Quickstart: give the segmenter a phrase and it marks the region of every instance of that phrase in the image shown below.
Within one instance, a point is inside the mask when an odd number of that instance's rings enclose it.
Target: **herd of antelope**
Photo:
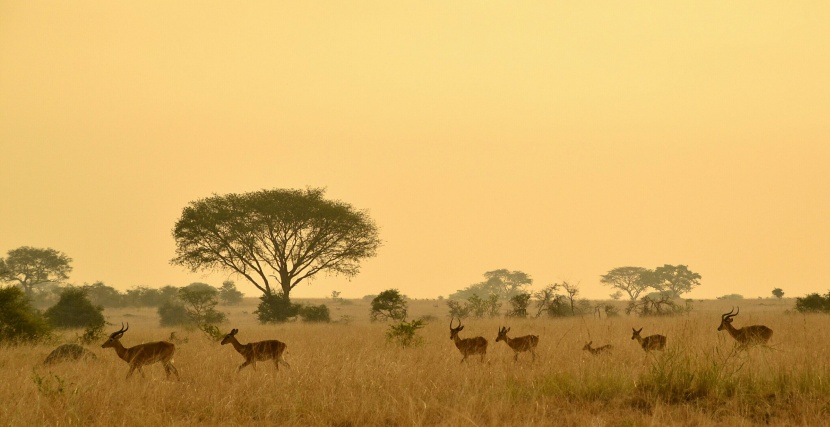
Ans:
[[[126,347],[119,341],[130,327],[122,324],[121,329],[111,334],[101,348],[113,348],[118,356],[129,364],[128,379],[136,369],[144,377],[143,366],[161,362],[169,379],[172,373],[179,380],[179,374],[173,363],[175,344],[165,341],[152,342]],[[275,340],[270,340],[241,344],[236,337],[239,329],[232,329],[221,341],[222,345],[229,344],[246,359],[238,368],[237,372],[250,364],[255,370],[257,361],[272,361],[278,371],[280,363],[290,368],[283,355],[287,347],[285,343]],[[751,345],[765,345],[771,338],[773,331],[764,325],[754,325],[737,328],[732,325],[733,318],[740,312],[733,309],[729,312],[722,315],[718,331],[726,330],[735,339],[739,349],[744,349]],[[461,362],[465,361],[468,356],[479,355],[483,362],[487,351],[488,341],[485,337],[460,338],[459,333],[464,327],[459,319],[458,326],[453,327],[454,317],[450,322],[450,338],[463,356]],[[514,361],[518,361],[519,353],[530,352],[533,361],[536,357],[535,350],[539,342],[538,335],[527,335],[514,338],[507,337],[510,327],[500,327],[495,342],[504,341],[514,352]],[[96,357],[91,353],[77,345],[65,345],[59,347],[47,357],[46,363],[53,363],[62,359],[79,359],[83,357]],[[632,340],[637,340],[645,352],[664,349],[667,341],[666,336],[657,334],[644,337],[640,335],[642,328],[638,330],[633,328]],[[610,353],[613,348],[610,344],[594,348],[591,340],[582,348],[594,355]]]

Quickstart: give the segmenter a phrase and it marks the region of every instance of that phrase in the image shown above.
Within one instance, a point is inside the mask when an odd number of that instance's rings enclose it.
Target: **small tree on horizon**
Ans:
[[[25,246],[8,251],[6,258],[0,258],[0,281],[17,285],[26,293],[27,297],[31,299],[34,293],[34,288],[39,285],[56,282],[60,283],[68,278],[72,268],[71,264],[72,259],[62,252],[49,248],[37,248]]]
[[[780,300],[782,299],[785,293],[784,292],[781,288],[777,288],[777,287],[772,290],[772,295]]]

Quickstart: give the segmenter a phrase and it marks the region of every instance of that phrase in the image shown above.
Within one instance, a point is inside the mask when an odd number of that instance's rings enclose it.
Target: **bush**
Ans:
[[[513,317],[526,318],[528,315],[527,310],[530,304],[531,294],[527,292],[522,292],[511,297],[509,301],[511,308],[507,315]]]
[[[291,303],[290,300],[281,293],[276,294],[264,295],[260,298],[261,301],[256,312],[258,319],[261,323],[278,322],[284,322],[298,315],[300,309],[300,305]]]
[[[718,297],[717,298],[717,299],[722,300],[740,300],[745,298],[740,294],[727,294],[729,295],[725,295]]]
[[[160,325],[163,327],[168,327],[186,325],[190,324],[191,321],[186,308],[180,303],[170,301],[163,304],[158,308],[158,312],[160,319]]]
[[[238,291],[233,281],[227,280],[223,282],[222,286],[219,290],[219,297],[223,304],[230,305],[235,305],[241,303],[243,299],[243,295],[242,292]]]
[[[327,306],[323,304],[318,306],[310,305],[306,306],[302,306],[299,310],[299,315],[303,321],[310,322],[330,322],[330,314],[329,310]]]
[[[459,301],[455,300],[447,300],[446,303],[449,309],[451,318],[457,318],[461,319],[465,318],[470,315],[471,308],[468,304],[462,305]]]
[[[800,297],[796,299],[795,309],[802,313],[826,313],[830,312],[830,292],[828,292],[825,297],[817,293],[812,293],[802,298]]]
[[[105,322],[103,314],[103,307],[94,305],[87,297],[85,289],[80,288],[67,288],[61,293],[59,301],[53,306],[46,310],[45,316],[53,326],[60,328],[71,328],[103,326]]]
[[[36,341],[50,335],[50,327],[47,321],[34,309],[22,290],[15,286],[11,287],[0,288],[0,343],[5,343],[23,341]]]
[[[397,344],[402,347],[407,347],[420,345],[423,341],[422,337],[417,336],[417,330],[423,328],[425,325],[424,321],[420,320],[415,320],[411,322],[400,321],[400,323],[391,325],[386,335],[388,342]]]
[[[397,289],[390,289],[382,292],[371,301],[370,318],[373,321],[390,319],[400,321],[406,320],[407,315],[407,303],[404,298]]]

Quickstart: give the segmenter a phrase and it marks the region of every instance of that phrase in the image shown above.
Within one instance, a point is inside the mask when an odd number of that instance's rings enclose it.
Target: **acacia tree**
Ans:
[[[63,253],[54,249],[48,248],[43,249],[25,246],[9,251],[5,259],[0,258],[0,281],[15,284],[21,287],[30,299],[32,296],[34,287],[42,284],[66,280],[72,269],[71,263],[72,259]]]
[[[658,290],[670,291],[672,297],[679,297],[681,294],[689,292],[695,287],[700,285],[701,274],[690,271],[686,265],[679,265],[675,266],[666,264],[664,266],[656,268],[653,273],[654,283],[651,285]]]
[[[601,277],[601,283],[620,290],[627,293],[632,301],[637,299],[641,293],[654,285],[654,272],[642,267],[632,267],[619,267],[611,270],[606,274]]]
[[[173,230],[177,256],[171,260],[172,264],[186,267],[192,270],[218,269],[233,272],[247,279],[268,298],[280,294],[287,300],[291,290],[304,280],[311,280],[319,273],[341,274],[350,278],[358,273],[361,260],[374,256],[380,244],[377,227],[366,211],[358,211],[346,202],[323,199],[324,189],[309,189],[303,190],[277,189],[238,194],[216,195],[190,203],[183,211]]]
[[[502,299],[509,299],[518,294],[523,293],[526,286],[532,285],[533,280],[529,275],[521,271],[510,271],[506,269],[499,269],[484,273],[485,280],[458,291],[450,295],[450,299],[466,299],[474,295],[496,295]]]

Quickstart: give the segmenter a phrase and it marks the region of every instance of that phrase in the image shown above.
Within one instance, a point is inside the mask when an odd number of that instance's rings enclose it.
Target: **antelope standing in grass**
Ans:
[[[721,323],[717,330],[720,331],[726,329],[729,333],[737,342],[740,348],[745,348],[750,345],[761,344],[766,344],[773,334],[772,330],[766,326],[762,325],[755,325],[742,327],[737,329],[732,325],[733,317],[737,316],[739,312],[739,306],[736,313],[734,308],[728,313],[723,314]]]
[[[454,319],[451,319],[450,328],[451,334],[450,339],[454,340],[456,346],[463,355],[461,362],[465,361],[468,356],[471,355],[480,354],[483,363],[488,343],[486,339],[480,336],[472,338],[463,339],[459,338],[458,333],[464,328],[461,324],[461,319],[459,319],[459,326],[455,328],[452,327]]]
[[[666,344],[666,337],[662,335],[654,335],[648,336],[644,338],[640,336],[640,332],[641,332],[643,328],[641,328],[638,330],[632,328],[633,331],[632,340],[636,339],[640,344],[645,351],[648,352],[652,350],[663,350]]]
[[[589,351],[593,355],[597,355],[605,353],[610,353],[613,348],[613,346],[609,344],[604,345],[597,348],[591,348],[592,341],[588,341],[583,348],[584,351]]]
[[[511,339],[507,335],[511,328],[500,327],[496,340],[496,342],[505,341],[511,349],[515,352],[514,359],[517,363],[519,353],[527,351],[531,352],[534,362],[535,360],[535,349],[539,341],[539,337],[535,335],[529,335]]]
[[[235,336],[238,332],[238,328],[233,330],[222,339],[221,344],[224,345],[229,343],[233,345],[234,349],[245,358],[245,362],[239,366],[238,371],[251,364],[256,371],[256,362],[259,361],[273,360],[278,371],[280,362],[287,367],[291,367],[284,359],[283,354],[287,347],[286,344],[277,340],[270,340],[255,342],[244,344],[239,343]]]
[[[122,328],[118,331],[112,333],[107,341],[102,346],[102,348],[113,348],[118,356],[129,364],[130,369],[126,376],[128,379],[136,368],[144,378],[142,366],[152,364],[157,362],[161,362],[169,379],[171,373],[175,374],[176,378],[180,379],[178,372],[173,363],[173,356],[175,352],[175,345],[165,341],[153,342],[137,345],[133,347],[126,348],[120,343],[120,339],[128,329],[129,325],[125,328],[122,322]]]

